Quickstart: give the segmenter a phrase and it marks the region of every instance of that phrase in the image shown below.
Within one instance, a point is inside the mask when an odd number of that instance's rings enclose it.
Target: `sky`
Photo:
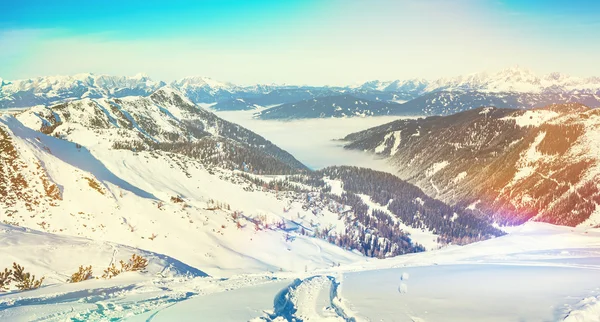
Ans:
[[[59,1],[19,0],[0,4],[0,79],[18,79],[49,75],[65,75],[88,72],[99,74],[124,75],[147,74],[154,79],[170,81],[187,76],[204,76],[240,84],[273,83],[326,85],[347,85],[374,79],[382,80],[449,77],[487,70],[494,71],[516,65],[526,67],[540,74],[558,71],[577,76],[600,76],[599,52],[600,48],[600,1],[514,0],[189,0],[147,0]]]

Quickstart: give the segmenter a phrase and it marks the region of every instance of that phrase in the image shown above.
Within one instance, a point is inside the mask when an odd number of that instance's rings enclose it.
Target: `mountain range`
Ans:
[[[280,107],[270,112],[262,111],[255,117],[267,119],[285,119],[389,115],[447,115],[482,106],[493,106],[501,108],[533,108],[562,103],[581,103],[591,107],[600,107],[600,77],[579,78],[555,72],[541,77],[526,68],[512,67],[493,73],[484,72],[449,78],[443,78],[435,80],[416,79],[387,81],[369,81],[360,85],[332,87],[327,86],[261,85],[242,86],[213,80],[206,77],[188,77],[169,83],[170,87],[179,91],[193,103],[209,106],[216,110],[249,110]],[[2,80],[0,88],[0,108],[13,108],[52,104],[83,98],[120,98],[128,96],[148,96],[167,83],[160,81],[154,81],[142,74],[131,77],[122,77],[88,74],[81,74],[73,76],[39,77],[32,79],[12,81]],[[357,108],[355,101],[361,101],[367,108]]]

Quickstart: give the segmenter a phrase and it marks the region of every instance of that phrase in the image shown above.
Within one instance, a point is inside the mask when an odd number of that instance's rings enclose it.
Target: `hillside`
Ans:
[[[87,238],[58,235],[28,228],[12,226],[0,223],[0,247],[4,249],[10,248],[10,252],[6,250],[1,251],[3,258],[2,265],[8,265],[16,262],[34,273],[39,277],[44,276],[47,284],[63,284],[80,265],[91,265],[98,275],[113,262],[121,260],[128,260],[134,253],[150,260],[145,272],[150,275],[160,275],[172,277],[183,276],[205,277],[207,274],[168,256],[109,242],[92,240]]]
[[[598,208],[600,195],[598,186],[599,166],[600,111],[577,104],[563,104],[525,111],[493,108],[481,108],[443,117],[431,117],[415,120],[400,120],[346,136],[347,148],[370,151],[386,157],[397,167],[399,177],[418,186],[428,194],[449,203],[490,215],[496,222],[516,224],[531,220],[574,226],[596,226],[600,224]]]
[[[483,107],[492,106],[500,108],[527,109],[537,108],[557,103],[563,104],[568,103],[580,103],[590,107],[600,107],[600,96],[590,93],[578,93],[549,92],[541,93],[515,92],[497,92],[450,90],[442,90],[424,94],[414,99],[404,103],[399,108],[399,110],[408,111],[414,115],[450,115],[463,111]]]
[[[366,116],[383,115],[396,115],[400,113],[399,104],[391,102],[372,101],[355,97],[348,94],[331,96],[300,101],[295,103],[284,104],[258,112],[255,117],[262,119],[293,119],[312,118]]]
[[[258,107],[266,107],[298,102],[300,101],[329,96],[338,96],[343,90],[340,88],[333,88],[325,87],[321,88],[317,87],[302,86],[300,87],[286,87],[274,88],[268,92],[261,95],[250,96],[245,95],[241,98],[220,101],[211,107],[213,109],[218,111],[239,110],[250,110],[255,109]]]

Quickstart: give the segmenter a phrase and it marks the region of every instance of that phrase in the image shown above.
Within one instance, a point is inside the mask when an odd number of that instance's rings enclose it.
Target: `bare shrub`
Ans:
[[[110,263],[112,264],[106,269],[104,271],[102,278],[107,279],[109,279],[118,275],[121,273],[121,270],[117,269],[114,263]]]
[[[88,181],[88,185],[93,189],[100,193],[100,194],[104,195],[105,193],[98,182],[95,179],[87,177],[84,177],[84,179]]]
[[[176,203],[182,203],[183,201],[183,199],[181,197],[177,196],[173,196],[170,198],[171,202]]]
[[[104,270],[104,274],[101,277],[105,279],[109,279],[118,275],[124,272],[133,271],[143,271],[147,267],[148,263],[147,259],[137,254],[133,254],[131,258],[130,258],[128,262],[120,261],[121,268],[118,270],[114,263],[111,263],[111,266]]]
[[[147,266],[148,264],[148,260],[139,255],[135,254],[133,254],[128,263],[126,263],[121,260],[120,262],[122,267],[122,271],[140,271],[144,270]]]
[[[1,272],[0,270],[0,292],[4,292],[4,291],[8,290],[8,286],[9,286],[12,280],[11,278],[12,274],[12,270],[10,270],[7,268],[5,268],[4,272]]]
[[[76,283],[84,281],[92,278],[92,266],[85,267],[81,266],[80,266],[77,272],[73,273],[69,279],[68,278],[67,282],[72,283]]]
[[[40,287],[44,279],[44,277],[36,281],[35,275],[31,275],[30,273],[25,273],[23,267],[13,262],[13,273],[11,279],[18,284],[15,286],[20,290],[27,290],[36,289]]]

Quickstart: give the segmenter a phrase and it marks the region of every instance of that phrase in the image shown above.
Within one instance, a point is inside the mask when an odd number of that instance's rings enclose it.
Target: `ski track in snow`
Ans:
[[[286,288],[276,295],[274,303],[274,313],[267,318],[271,321],[277,321],[282,318],[288,321],[307,321],[311,320],[322,321],[337,321],[356,322],[355,318],[348,315],[343,306],[342,301],[338,294],[338,288],[340,284],[335,277],[319,275],[303,279],[297,279]]]

